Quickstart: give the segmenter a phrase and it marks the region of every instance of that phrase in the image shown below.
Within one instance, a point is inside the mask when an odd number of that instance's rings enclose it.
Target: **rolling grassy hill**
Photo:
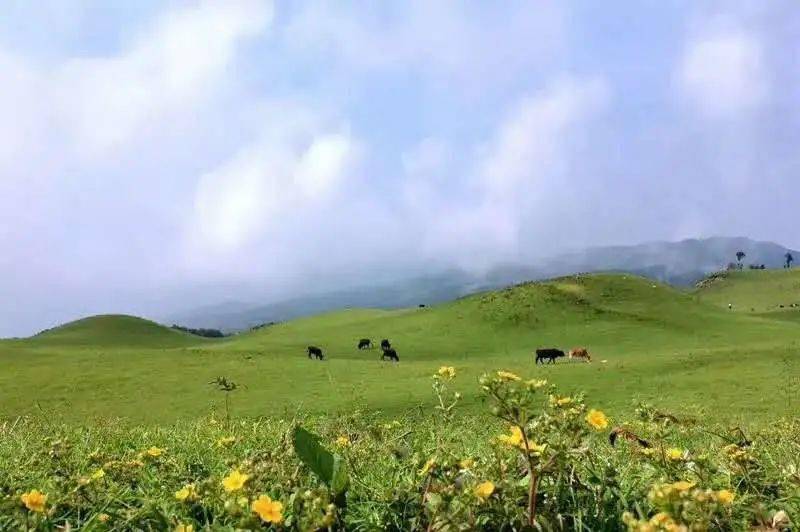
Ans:
[[[697,292],[702,300],[726,308],[730,303],[734,312],[760,313],[781,312],[790,312],[800,306],[800,268],[789,270],[741,271],[726,272],[712,279]]]
[[[796,279],[797,272],[742,272],[694,292],[684,292],[632,275],[580,275],[478,294],[433,307],[392,310],[348,310],[295,320],[222,340],[210,340],[189,336],[137,318],[116,316],[88,318],[25,340],[0,342],[0,417],[37,413],[72,421],[119,416],[135,422],[162,422],[200,416],[221,407],[224,398],[208,383],[218,376],[226,376],[241,385],[230,397],[234,414],[250,416],[288,414],[301,410],[329,413],[351,411],[355,408],[378,409],[392,415],[431,401],[430,376],[441,364],[456,366],[467,409],[477,405],[475,381],[482,372],[500,368],[549,379],[571,390],[587,392],[610,413],[630,412],[637,400],[649,400],[664,408],[693,412],[722,420],[748,423],[796,411],[800,385],[794,377],[800,369],[800,324],[763,312],[729,312],[726,301],[735,293],[766,310],[785,294],[779,287]],[[540,346],[588,346],[596,360],[591,364],[561,362],[552,366],[534,366],[531,351]],[[389,338],[400,354],[401,364],[380,363],[378,349],[359,351],[354,347],[360,337]],[[316,363],[305,358],[305,347],[311,344],[324,348],[328,360]]]
[[[314,293],[264,305],[231,301],[168,316],[163,321],[195,327],[215,328],[230,331],[246,330],[259,324],[284,321],[344,308],[398,308],[449,301],[482,290],[491,290],[525,281],[554,278],[577,272],[616,272],[640,275],[676,286],[690,287],[710,273],[718,271],[734,260],[736,252],[740,250],[746,253],[745,264],[764,264],[769,268],[781,268],[786,251],[800,257],[798,252],[772,242],[758,241],[743,237],[712,237],[701,239],[687,239],[677,242],[652,242],[633,245],[594,247],[537,260],[535,264],[517,263],[499,264],[483,274],[451,269],[417,277],[377,281],[368,276],[355,286],[347,286],[328,292]]]
[[[188,346],[202,343],[202,338],[169,328],[151,321],[133,316],[121,315],[101,315],[82,319],[44,331],[25,341],[27,345],[46,346],[76,346],[114,348],[131,347],[162,348]]]

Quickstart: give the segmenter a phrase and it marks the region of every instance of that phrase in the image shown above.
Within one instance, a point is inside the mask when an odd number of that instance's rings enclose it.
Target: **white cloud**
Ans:
[[[260,139],[242,149],[231,159],[201,177],[195,193],[194,213],[189,230],[189,246],[187,259],[191,264],[207,256],[207,249],[218,249],[213,255],[233,256],[256,238],[290,225],[297,219],[307,216],[310,210],[332,200],[348,178],[358,161],[360,150],[357,141],[350,136],[346,128],[331,130],[317,124],[313,129],[298,131],[292,128],[273,127]]]
[[[521,232],[526,225],[531,234],[541,230],[530,223],[548,223],[556,207],[553,203],[559,190],[570,186],[568,167],[572,162],[571,139],[603,110],[609,98],[609,90],[602,78],[555,78],[542,90],[523,95],[512,103],[487,140],[471,150],[466,166],[467,175],[458,175],[461,169],[454,167],[441,141],[427,139],[404,157],[406,172],[405,184],[407,217],[418,224],[422,251],[429,257],[444,256],[453,258],[463,267],[487,267],[503,260],[519,258]]]
[[[689,42],[679,67],[677,75],[682,92],[703,114],[713,117],[724,117],[755,108],[766,99],[769,89],[768,75],[764,63],[762,47],[757,37],[753,34],[737,30],[717,30],[696,37]]]
[[[10,178],[10,169],[13,163],[29,157],[37,148],[36,142],[41,140],[41,136],[45,130],[46,118],[39,110],[43,102],[36,97],[44,90],[43,81],[27,63],[13,54],[5,53],[0,48],[0,118],[0,179],[0,183]]]
[[[272,20],[271,3],[243,0],[234,2],[202,2],[195,6],[167,12],[155,20],[154,24],[116,55],[73,57],[52,66],[39,65],[21,56],[0,50],[0,108],[4,118],[0,128],[0,163],[9,158],[8,152],[45,153],[47,159],[58,157],[94,160],[135,140],[137,135],[151,136],[182,118],[190,117],[217,89],[225,84],[238,47],[244,39],[263,33]]]
[[[573,79],[565,78],[553,82],[545,90],[524,96],[515,103],[498,128],[490,142],[484,147],[485,153],[480,161],[478,177],[488,199],[499,201],[512,201],[519,197],[520,189],[531,192],[544,180],[557,179],[564,174],[563,166],[567,161],[563,152],[569,130],[604,104],[608,96],[607,86],[599,79]]]
[[[119,145],[141,130],[157,129],[176,116],[194,108],[224,82],[236,48],[242,40],[262,33],[272,19],[271,4],[255,1],[222,2],[204,2],[195,8],[171,12],[159,19],[153,28],[139,37],[128,50],[116,57],[74,59],[59,67],[50,83],[58,89],[55,112],[64,129],[72,134],[73,147],[81,153],[92,156]]]
[[[352,71],[396,71],[412,69],[425,75],[428,82],[445,82],[450,89],[468,92],[487,87],[497,87],[531,67],[549,63],[561,51],[565,41],[565,17],[563,6],[555,2],[538,1],[534,7],[526,3],[505,5],[491,4],[490,8],[458,2],[434,2],[415,0],[392,7],[385,3],[357,4],[357,9],[348,8],[345,4],[315,1],[308,2],[291,14],[284,36],[290,50],[316,55],[331,55]]]
[[[295,172],[295,182],[304,195],[311,199],[323,198],[334,190],[346,176],[344,172],[348,169],[356,156],[357,149],[352,138],[347,134],[339,133],[321,135],[315,139],[299,160]]]
[[[411,150],[401,155],[404,173],[408,176],[417,176],[427,180],[436,179],[439,175],[451,162],[453,156],[451,147],[447,142],[440,138],[432,137],[425,137]]]

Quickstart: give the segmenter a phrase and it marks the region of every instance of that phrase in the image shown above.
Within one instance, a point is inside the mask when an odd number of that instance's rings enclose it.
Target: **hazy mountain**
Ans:
[[[482,287],[477,278],[459,270],[449,270],[435,275],[403,280],[389,284],[366,285],[350,289],[298,297],[278,302],[250,307],[238,305],[235,310],[230,310],[232,306],[230,302],[220,306],[209,306],[171,317],[168,321],[192,327],[218,328],[226,331],[246,329],[261,324],[286,320],[298,317],[349,307],[370,308],[395,308],[437,303],[453,299],[475,291]]]
[[[789,250],[800,262],[800,253],[771,242],[756,241],[742,237],[715,237],[704,239],[689,239],[678,242],[656,242],[627,246],[595,247],[550,258],[533,265],[508,264],[499,266],[482,275],[475,275],[459,270],[450,270],[418,278],[399,280],[390,284],[366,284],[357,288],[305,296],[263,305],[249,305],[244,303],[230,302],[198,309],[164,320],[192,327],[219,328],[225,330],[240,330],[264,323],[275,322],[337,309],[352,307],[396,308],[447,301],[480,290],[495,288],[524,281],[555,277],[579,272],[620,271],[634,273],[679,286],[690,286],[709,273],[723,269],[731,262],[736,262],[736,252],[741,250],[747,255],[742,261],[745,268],[750,264],[763,264],[768,268],[782,268],[785,254]]]

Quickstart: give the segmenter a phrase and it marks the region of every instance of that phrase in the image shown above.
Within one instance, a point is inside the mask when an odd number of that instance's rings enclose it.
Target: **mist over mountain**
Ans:
[[[382,282],[370,284],[366,279],[362,286],[336,291],[307,295],[261,305],[230,301],[173,315],[163,320],[193,327],[219,328],[228,331],[242,330],[255,326],[349,307],[394,308],[433,304],[457,298],[478,291],[491,289],[531,280],[537,280],[583,272],[616,271],[633,273],[678,286],[690,286],[708,274],[726,268],[729,263],[736,262],[736,251],[743,251],[746,255],[741,262],[745,268],[752,264],[763,265],[767,268],[782,268],[787,250],[800,259],[800,253],[778,244],[741,237],[714,237],[702,239],[688,239],[677,242],[660,241],[635,245],[596,247],[577,252],[561,254],[534,264],[505,264],[494,267],[484,273],[472,273],[458,269],[451,269],[413,278],[401,279],[391,283]]]

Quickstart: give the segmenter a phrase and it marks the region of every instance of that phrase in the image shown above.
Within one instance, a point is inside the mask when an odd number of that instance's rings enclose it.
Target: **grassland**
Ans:
[[[796,272],[737,272],[688,293],[628,275],[581,275],[476,295],[435,307],[391,311],[350,310],[288,322],[222,340],[198,338],[129,315],[86,318],[27,339],[0,341],[0,530],[174,530],[178,531],[289,530],[789,530],[800,518],[800,424],[797,417],[800,324],[780,302],[797,299]],[[536,346],[589,346],[595,361],[534,366],[531,352]],[[399,364],[379,362],[376,350],[358,351],[354,344],[362,337],[391,338],[402,358]],[[226,393],[209,383],[220,375],[236,382],[229,420],[223,407]],[[326,361],[309,361],[304,354],[308,343],[325,348]],[[319,434],[318,444],[300,443],[298,425]],[[614,447],[608,443],[614,426],[625,428]]]
[[[684,292],[631,275],[581,275],[471,296],[439,306],[388,311],[352,309],[288,322],[222,340],[209,340],[184,334],[138,318],[115,316],[87,318],[27,339],[0,341],[0,416],[9,419],[25,414],[84,424],[119,418],[128,423],[165,423],[202,417],[223,407],[223,396],[208,383],[222,375],[240,385],[231,395],[231,407],[237,416],[286,416],[297,412],[345,413],[357,408],[397,415],[431,403],[429,374],[443,364],[459,368],[459,387],[466,409],[481,408],[474,383],[483,372],[499,368],[545,377],[568,391],[586,391],[600,407],[616,414],[627,414],[640,399],[666,408],[749,425],[800,410],[798,376],[800,368],[800,325],[793,312],[778,305],[800,300],[800,271],[736,272],[695,292]],[[567,363],[534,367],[531,351],[539,346],[587,346],[595,356],[593,364]],[[401,356],[400,364],[382,363],[377,350],[356,350],[356,342],[360,337],[390,338]],[[307,360],[304,349],[309,344],[321,346],[328,357],[323,363]]]

